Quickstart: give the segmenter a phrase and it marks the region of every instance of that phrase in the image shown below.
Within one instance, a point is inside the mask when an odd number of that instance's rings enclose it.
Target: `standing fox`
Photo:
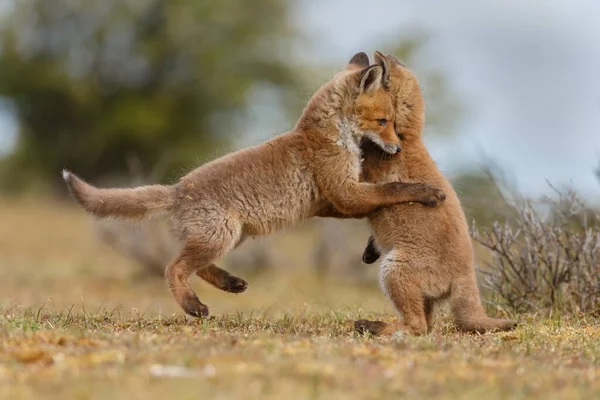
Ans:
[[[403,324],[361,320],[354,325],[358,331],[389,335],[401,328],[413,334],[425,334],[432,328],[432,315],[434,303],[449,298],[456,324],[461,330],[478,332],[513,329],[515,321],[487,317],[482,306],[474,269],[474,254],[465,216],[457,196],[450,183],[437,168],[424,145],[421,135],[424,124],[424,104],[419,84],[415,76],[394,57],[378,55],[378,59],[384,71],[384,76],[390,76],[390,89],[394,97],[395,111],[395,128],[402,142],[403,152],[393,155],[384,155],[372,145],[364,144],[363,180],[380,184],[394,181],[411,182],[424,182],[441,188],[447,195],[445,202],[438,207],[426,210],[419,204],[401,204],[379,209],[367,216],[373,232],[363,256],[365,263],[372,263],[379,258],[378,247],[384,256],[380,271],[380,283],[383,290],[403,317]]]
[[[442,190],[426,184],[393,182],[378,184],[359,182],[362,155],[359,147],[364,138],[372,141],[388,154],[400,152],[400,141],[394,130],[394,109],[389,88],[389,78],[381,65],[369,66],[368,55],[359,52],[350,61],[347,67],[317,91],[308,104],[294,129],[262,144],[221,157],[194,170],[171,186],[154,185],[127,189],[101,189],[93,187],[68,171],[63,171],[63,177],[75,199],[89,212],[100,217],[142,218],[156,212],[165,212],[170,215],[174,230],[182,244],[181,253],[167,266],[165,274],[170,290],[183,310],[192,317],[208,316],[208,307],[201,302],[188,283],[189,277],[194,273],[218,288],[228,292],[240,293],[246,289],[247,283],[216,266],[213,262],[241,243],[245,237],[266,234],[314,216],[327,204],[344,215],[363,215],[382,207],[404,202],[418,202],[430,207],[441,203],[446,198]]]

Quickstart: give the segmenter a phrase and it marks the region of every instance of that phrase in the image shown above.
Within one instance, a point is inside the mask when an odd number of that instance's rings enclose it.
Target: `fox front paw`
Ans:
[[[372,264],[376,262],[380,257],[380,253],[378,249],[375,244],[375,239],[371,236],[363,253],[362,259],[363,263],[368,264]]]
[[[421,197],[418,202],[428,207],[434,207],[439,205],[443,203],[446,199],[446,195],[444,191],[436,187],[428,185],[424,185]]]

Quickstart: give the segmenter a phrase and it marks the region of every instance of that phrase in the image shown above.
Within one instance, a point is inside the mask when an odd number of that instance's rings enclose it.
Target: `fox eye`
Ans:
[[[387,120],[384,118],[380,119],[377,120],[377,121],[380,126],[385,127],[387,124]]]

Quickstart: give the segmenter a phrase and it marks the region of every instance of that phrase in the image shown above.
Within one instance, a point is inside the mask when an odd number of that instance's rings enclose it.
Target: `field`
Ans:
[[[521,324],[514,332],[470,336],[455,331],[444,309],[438,312],[435,332],[424,337],[396,336],[390,339],[361,337],[352,332],[352,322],[358,318],[394,319],[393,310],[376,287],[333,275],[323,280],[300,268],[286,269],[264,276],[245,276],[243,266],[230,269],[249,280],[249,291],[240,295],[224,294],[195,279],[193,283],[202,300],[211,307],[212,319],[200,321],[183,317],[162,280],[140,276],[139,268],[97,243],[89,228],[89,221],[80,210],[65,204],[35,200],[0,200],[0,398],[152,399],[171,398],[351,399],[424,398],[478,399],[531,398],[592,398],[600,393],[600,319],[596,316],[567,316],[557,313],[549,316],[516,315]],[[300,242],[281,246],[282,251],[303,252],[307,245]],[[301,234],[288,231],[282,237],[297,237]],[[502,310],[488,310],[501,315]]]

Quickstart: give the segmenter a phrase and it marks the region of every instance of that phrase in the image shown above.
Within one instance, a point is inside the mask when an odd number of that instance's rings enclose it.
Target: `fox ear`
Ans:
[[[383,75],[383,68],[379,65],[372,65],[363,71],[360,81],[359,89],[361,93],[371,93],[380,88],[381,88]]]
[[[383,70],[382,76],[382,80],[383,86],[387,88],[389,87],[390,77],[390,69],[387,58],[380,52],[379,51],[375,51],[374,56],[375,62],[376,64],[381,66]]]
[[[396,56],[392,55],[387,55],[386,57],[389,62],[393,64],[400,65],[400,66],[405,67],[405,63],[404,65]]]
[[[371,93],[382,87],[383,68],[379,65],[372,65],[363,71],[360,83],[359,88],[360,93]]]
[[[350,60],[348,64],[347,68],[356,68],[363,69],[368,67],[369,65],[369,58],[367,54],[363,52],[359,52],[354,55]]]

